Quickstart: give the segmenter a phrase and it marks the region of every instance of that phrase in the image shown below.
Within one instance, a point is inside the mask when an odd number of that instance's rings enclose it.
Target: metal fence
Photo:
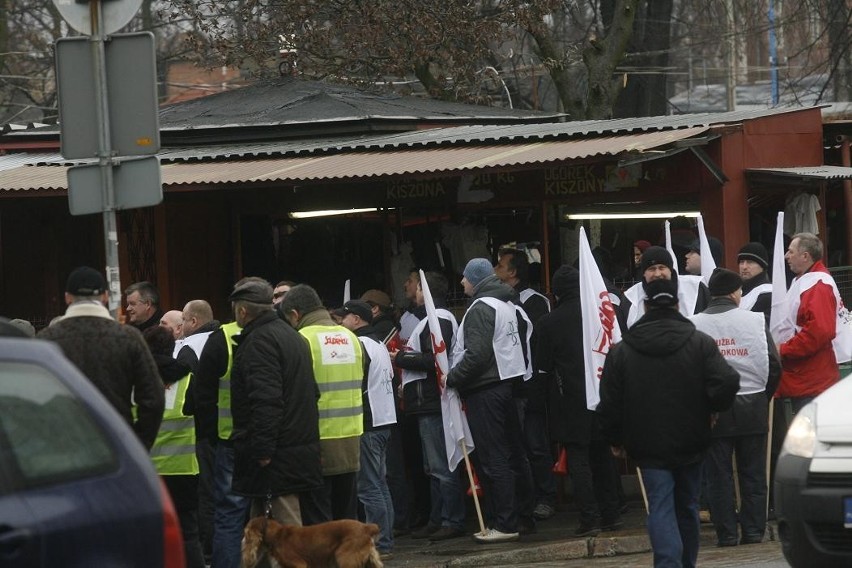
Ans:
[[[848,307],[852,306],[852,266],[831,267],[829,270],[837,285],[842,299],[845,306]]]

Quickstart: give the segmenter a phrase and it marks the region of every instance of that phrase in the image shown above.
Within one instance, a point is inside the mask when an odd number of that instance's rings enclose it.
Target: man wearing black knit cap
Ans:
[[[657,246],[650,246],[643,253],[639,268],[642,274],[642,282],[636,284],[627,290],[624,295],[630,303],[627,320],[627,327],[634,325],[645,313],[644,301],[646,297],[644,286],[651,281],[660,279],[671,280],[677,283],[675,287],[678,297],[679,311],[686,317],[703,310],[709,301],[709,294],[706,287],[700,282],[700,278],[691,277],[679,279],[677,273],[674,269],[674,260],[667,249]]]
[[[72,270],[66,285],[65,300],[68,306],[65,315],[39,333],[38,338],[56,342],[66,355],[101,392],[132,427],[146,448],[150,449],[154,442],[162,419],[165,403],[165,389],[154,360],[140,332],[132,326],[123,326],[114,320],[104,305],[107,300],[107,284],[103,275],[92,267],[82,266]],[[130,410],[134,403],[136,407],[135,419]]]
[[[718,268],[711,275],[709,286],[712,299],[707,309],[691,318],[697,329],[710,335],[716,342],[723,357],[740,375],[740,386],[731,410],[720,413],[712,434],[713,441],[705,461],[705,473],[708,483],[708,497],[719,546],[760,543],[765,532],[767,492],[765,464],[766,460],[769,404],[780,380],[781,368],[780,359],[766,324],[759,313],[736,309],[741,297],[742,280],[735,272]],[[735,452],[741,504],[737,515],[733,476],[733,456]]]
[[[770,319],[772,287],[768,274],[769,262],[769,255],[764,245],[758,242],[749,242],[741,248],[738,254],[738,260],[739,274],[743,281],[741,302],[739,308],[762,313],[768,325]]]
[[[659,278],[644,284],[646,312],[642,318],[623,334],[622,341],[612,346],[605,361],[600,386],[600,403],[597,409],[605,438],[610,442],[616,455],[628,455],[639,464],[648,499],[649,515],[647,524],[656,566],[695,566],[699,547],[699,514],[698,505],[703,457],[711,441],[711,414],[725,410],[731,406],[739,386],[739,374],[726,363],[713,339],[700,331],[678,311],[678,280]]]

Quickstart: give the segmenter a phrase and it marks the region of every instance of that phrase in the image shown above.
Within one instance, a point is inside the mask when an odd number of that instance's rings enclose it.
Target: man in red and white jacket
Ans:
[[[786,295],[781,323],[786,332],[779,335],[790,337],[778,345],[782,361],[782,376],[776,396],[790,399],[792,414],[797,413],[799,409],[839,380],[839,372],[832,341],[835,337],[838,308],[840,304],[838,289],[822,260],[823,246],[819,238],[810,233],[799,233],[794,236],[785,255],[785,259],[792,272],[796,275]]]

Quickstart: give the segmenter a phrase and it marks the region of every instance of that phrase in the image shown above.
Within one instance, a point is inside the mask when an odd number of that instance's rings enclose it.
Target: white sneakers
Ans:
[[[488,528],[483,532],[475,533],[473,536],[476,541],[483,544],[487,544],[505,542],[515,541],[519,539],[519,532],[509,533],[504,533],[498,530],[492,528]]]

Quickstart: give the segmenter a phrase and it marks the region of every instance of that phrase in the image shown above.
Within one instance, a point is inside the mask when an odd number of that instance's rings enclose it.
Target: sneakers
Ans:
[[[431,525],[428,524],[420,528],[411,532],[411,538],[416,539],[424,539],[430,537],[434,533],[440,530],[441,526]]]
[[[474,533],[473,537],[476,541],[482,544],[488,544],[515,541],[519,539],[519,533],[516,532],[512,533],[504,533],[496,529],[488,528],[483,532]]]
[[[533,517],[538,520],[545,520],[551,518],[555,513],[555,508],[549,504],[543,503],[539,503],[533,511]]]
[[[442,527],[427,537],[431,541],[441,541],[460,537],[465,535],[464,531],[460,529],[451,527]]]

